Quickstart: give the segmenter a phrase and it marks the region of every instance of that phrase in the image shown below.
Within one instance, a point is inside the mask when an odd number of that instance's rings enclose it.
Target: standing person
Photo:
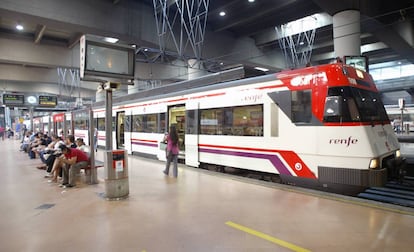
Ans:
[[[17,122],[19,123],[16,123],[15,128],[15,136],[17,140],[20,140],[21,124],[22,123]]]
[[[178,172],[177,165],[179,149],[178,144],[179,140],[177,131],[175,126],[171,124],[169,133],[166,137],[167,145],[166,151],[167,155],[166,169],[162,172],[167,175],[169,174],[169,169],[171,161],[173,161],[173,176],[177,178]]]
[[[96,127],[94,130],[94,146],[95,152],[97,152],[98,140],[98,130]]]
[[[4,141],[5,128],[1,125],[0,126],[0,138]]]

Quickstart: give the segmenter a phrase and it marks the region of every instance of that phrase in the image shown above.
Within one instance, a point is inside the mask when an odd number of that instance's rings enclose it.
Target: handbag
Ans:
[[[167,143],[163,142],[160,142],[159,145],[160,150],[161,150],[165,151],[167,146]]]

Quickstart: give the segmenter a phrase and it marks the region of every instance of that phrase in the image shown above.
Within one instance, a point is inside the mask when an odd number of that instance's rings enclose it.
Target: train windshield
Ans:
[[[386,111],[378,93],[362,89],[351,87],[333,87],[328,90],[328,95],[325,102],[324,122],[376,122],[380,121],[382,122],[389,121]]]

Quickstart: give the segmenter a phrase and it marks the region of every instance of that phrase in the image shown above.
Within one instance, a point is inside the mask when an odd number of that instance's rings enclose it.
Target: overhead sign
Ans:
[[[23,105],[25,101],[24,99],[24,95],[16,94],[3,94],[3,104],[6,105]]]
[[[55,96],[51,96],[39,95],[38,104],[40,106],[55,107],[57,104],[57,97]]]

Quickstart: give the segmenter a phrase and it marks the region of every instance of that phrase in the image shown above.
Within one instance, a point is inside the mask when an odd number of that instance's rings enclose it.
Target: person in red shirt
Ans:
[[[70,148],[64,145],[58,146],[61,150],[63,155],[62,154],[59,158],[63,164],[63,181],[62,185],[66,188],[74,187],[76,184],[76,176],[80,171],[80,169],[88,167],[89,160],[88,156],[82,151],[78,149],[74,148]]]

